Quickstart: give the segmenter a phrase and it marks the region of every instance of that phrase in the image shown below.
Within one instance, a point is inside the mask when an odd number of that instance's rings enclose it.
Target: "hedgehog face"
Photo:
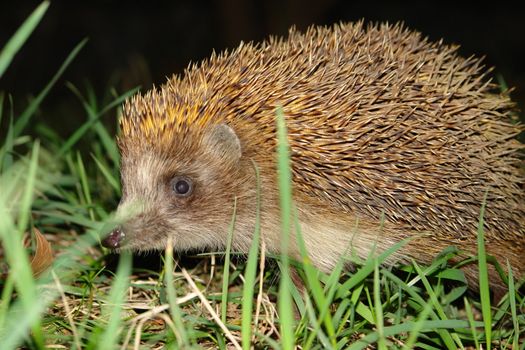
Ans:
[[[169,149],[161,151],[153,146],[138,150],[130,147],[130,143],[136,145],[134,139],[121,139],[122,164],[121,169],[121,179],[123,190],[123,196],[117,212],[117,219],[123,223],[102,242],[104,246],[115,249],[148,250],[165,248],[168,238],[172,238],[173,246],[179,250],[204,247],[217,248],[224,244],[228,225],[232,216],[234,198],[247,175],[243,173],[241,165],[241,144],[235,132],[226,124],[210,125],[198,135],[180,133],[173,136]],[[222,174],[234,174],[226,178]]]

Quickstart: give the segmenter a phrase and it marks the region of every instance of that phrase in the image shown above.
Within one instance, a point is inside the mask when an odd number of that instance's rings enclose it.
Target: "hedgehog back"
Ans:
[[[294,184],[297,195],[317,199],[336,209],[377,220],[383,215],[389,221],[417,230],[435,229],[457,239],[473,237],[485,194],[487,198],[485,225],[492,238],[512,239],[525,236],[525,214],[520,151],[524,146],[514,138],[523,128],[515,122],[516,112],[507,92],[500,92],[486,77],[488,72],[477,58],[463,58],[457,54],[457,47],[431,42],[416,32],[405,29],[402,25],[364,25],[360,23],[342,24],[330,28],[314,27],[303,33],[291,30],[287,39],[271,38],[260,45],[244,44],[230,53],[224,52],[186,70],[183,76],[174,76],[161,88],[133,100],[125,106],[121,144],[134,143],[138,138],[159,145],[158,139],[166,136],[166,130],[191,130],[212,123],[227,122],[238,134],[246,153],[260,164],[273,167],[275,155],[275,108],[282,105],[286,118],[292,155]]]

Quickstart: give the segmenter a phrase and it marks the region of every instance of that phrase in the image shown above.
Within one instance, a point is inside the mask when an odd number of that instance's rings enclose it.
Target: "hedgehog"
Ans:
[[[320,271],[330,272],[340,259],[353,255],[365,260],[401,241],[409,242],[386,259],[389,265],[414,262],[427,264],[449,246],[457,247],[462,258],[476,255],[481,206],[485,202],[484,229],[487,253],[504,265],[508,259],[516,276],[525,276],[525,220],[522,145],[515,137],[524,129],[516,120],[516,108],[507,91],[502,91],[487,77],[490,72],[478,57],[460,57],[457,46],[434,42],[401,24],[341,23],[328,27],[314,26],[303,32],[291,28],[287,38],[271,37],[260,44],[244,43],[231,52],[213,53],[209,59],[189,66],[182,75],[174,75],[162,86],[134,96],[124,103],[118,139],[121,161],[122,197],[116,214],[123,222],[102,241],[107,248],[140,251],[165,249],[169,240],[177,251],[225,249],[235,202],[236,206],[232,250],[247,252],[252,243],[258,199],[260,203],[261,235],[268,252],[279,253],[281,248],[280,214],[276,159],[276,108],[282,108],[288,132],[294,203],[301,232],[311,261]],[[463,266],[469,284],[477,284],[477,265]],[[493,289],[506,287],[493,268],[489,274]],[[301,256],[294,236],[288,253],[293,259]]]

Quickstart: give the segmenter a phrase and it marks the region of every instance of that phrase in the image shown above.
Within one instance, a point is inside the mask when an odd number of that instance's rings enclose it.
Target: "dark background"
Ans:
[[[0,81],[0,89],[12,94],[15,104],[15,114],[21,111],[29,96],[38,93],[51,78],[72,48],[85,37],[90,38],[87,44],[45,101],[37,121],[43,118],[65,136],[81,124],[86,117],[78,100],[64,84],[68,80],[85,92],[86,81],[91,83],[100,99],[112,86],[120,92],[140,84],[143,90],[164,82],[167,76],[180,72],[192,61],[198,61],[210,55],[212,51],[236,47],[240,41],[259,41],[270,35],[284,35],[292,24],[303,30],[311,24],[330,24],[340,21],[355,21],[363,18],[367,21],[402,21],[411,28],[422,32],[431,39],[460,44],[463,56],[486,56],[486,66],[495,66],[494,76],[501,75],[508,85],[516,88],[512,96],[522,110],[525,105],[525,21],[522,11],[503,2],[494,3],[490,6],[478,2],[471,4],[421,1],[417,2],[337,1],[314,1],[300,0],[251,2],[238,0],[224,1],[167,1],[163,2],[99,1],[53,1],[42,21]],[[22,22],[40,2],[37,1],[0,1],[0,48],[4,45]],[[105,122],[114,128],[115,120],[106,118]]]

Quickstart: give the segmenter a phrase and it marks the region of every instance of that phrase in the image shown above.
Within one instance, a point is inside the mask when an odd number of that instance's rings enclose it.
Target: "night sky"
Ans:
[[[156,84],[162,84],[167,77],[180,72],[192,61],[200,61],[212,52],[236,47],[240,41],[259,41],[270,35],[284,35],[292,24],[302,30],[313,24],[327,25],[341,21],[402,21],[409,27],[419,31],[434,41],[443,38],[446,43],[460,44],[462,56],[485,56],[487,66],[495,66],[495,74],[501,75],[507,84],[516,88],[512,96],[522,110],[525,106],[525,23],[523,12],[500,1],[495,8],[483,5],[456,7],[443,7],[446,3],[421,1],[410,4],[406,2],[348,1],[303,1],[299,0],[250,2],[244,1],[159,1],[153,2],[109,1],[53,1],[42,21],[0,81],[0,89],[12,94],[15,104],[15,111],[21,111],[29,96],[38,93],[49,80],[75,45],[86,37],[89,41],[47,98],[41,109],[46,122],[57,127],[62,134],[68,134],[84,121],[85,115],[78,100],[65,84],[67,80],[84,92],[87,82],[93,86],[98,97],[102,98],[110,86],[121,92],[139,85],[145,90]],[[16,29],[40,2],[34,1],[3,1],[0,6],[0,48],[4,45]],[[114,119],[107,119],[106,123],[114,128]]]

